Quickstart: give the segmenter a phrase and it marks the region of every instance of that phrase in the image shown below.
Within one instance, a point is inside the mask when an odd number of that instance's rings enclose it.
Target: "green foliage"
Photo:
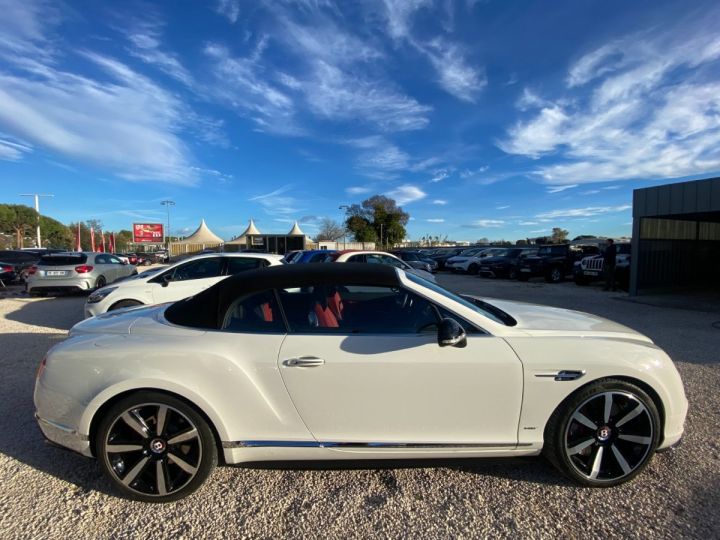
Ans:
[[[6,234],[15,233],[15,247],[19,249],[24,247],[24,238],[37,224],[38,216],[37,212],[32,208],[24,205],[16,205],[0,204],[0,230]]]
[[[41,234],[43,241],[43,247],[66,249],[72,249],[74,236],[69,227],[52,218],[40,215],[40,220]]]
[[[569,234],[568,231],[558,227],[554,227],[552,230],[551,242],[558,244],[567,242],[567,238]]]
[[[406,235],[405,227],[409,220],[409,214],[398,207],[395,200],[382,195],[376,195],[367,199],[360,204],[354,204],[347,209],[345,226],[354,236],[354,240],[360,242],[379,242],[381,247],[390,246],[403,241]]]

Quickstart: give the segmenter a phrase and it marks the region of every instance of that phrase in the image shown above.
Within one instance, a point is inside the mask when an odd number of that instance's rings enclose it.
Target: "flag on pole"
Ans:
[[[115,240],[114,233],[110,233],[108,239],[109,243],[109,247],[108,251],[111,253],[115,253]]]
[[[105,239],[104,232],[101,228],[100,235],[101,241],[98,247],[98,251],[104,253],[105,251]]]
[[[82,251],[81,234],[81,227],[79,221],[77,225],[76,246],[76,251],[80,252]]]
[[[90,230],[90,235],[91,247],[91,251],[94,252],[96,251],[95,240],[94,229],[91,225]]]

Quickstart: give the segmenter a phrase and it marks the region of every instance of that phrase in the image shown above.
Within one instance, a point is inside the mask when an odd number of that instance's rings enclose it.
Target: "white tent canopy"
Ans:
[[[288,236],[296,236],[294,235],[300,236],[304,236],[305,234],[299,227],[299,226],[296,220],[294,223],[294,225],[288,234]]]
[[[224,240],[211,231],[202,218],[201,224],[193,234],[178,242],[180,244],[219,244],[224,243]]]

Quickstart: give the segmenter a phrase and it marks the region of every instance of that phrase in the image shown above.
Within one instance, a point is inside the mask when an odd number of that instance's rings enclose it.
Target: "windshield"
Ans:
[[[473,248],[471,249],[467,249],[463,251],[458,255],[462,256],[470,256],[475,254],[482,250],[484,248]]]
[[[406,277],[411,281],[434,292],[440,294],[446,298],[458,303],[497,323],[508,326],[514,326],[516,323],[512,317],[498,308],[481,300],[471,299],[467,299],[452,292],[440,286],[414,274],[406,273]]]

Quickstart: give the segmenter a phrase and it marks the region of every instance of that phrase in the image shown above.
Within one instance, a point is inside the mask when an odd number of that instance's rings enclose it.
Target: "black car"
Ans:
[[[497,253],[490,257],[481,260],[481,263],[478,271],[480,275],[487,277],[505,278],[516,279],[518,272],[518,266],[526,257],[536,255],[538,249],[524,248],[508,248]]]
[[[540,246],[536,256],[525,258],[518,268],[517,279],[521,281],[526,281],[532,277],[544,277],[547,282],[554,283],[562,281],[568,276],[573,274],[574,266],[576,262],[587,256],[599,254],[600,250],[597,245],[583,245],[557,244]]]
[[[0,253],[0,278],[6,283],[24,280],[30,268],[38,262],[43,254],[47,253],[47,250],[2,250]]]
[[[414,268],[424,270],[433,273],[437,272],[438,268],[438,264],[436,261],[420,252],[414,251],[402,250],[400,251],[393,251],[392,254],[404,261]]]
[[[457,255],[468,248],[464,247],[454,248],[439,250],[434,254],[429,257],[436,262],[439,270],[445,269],[445,264],[448,259]]]

